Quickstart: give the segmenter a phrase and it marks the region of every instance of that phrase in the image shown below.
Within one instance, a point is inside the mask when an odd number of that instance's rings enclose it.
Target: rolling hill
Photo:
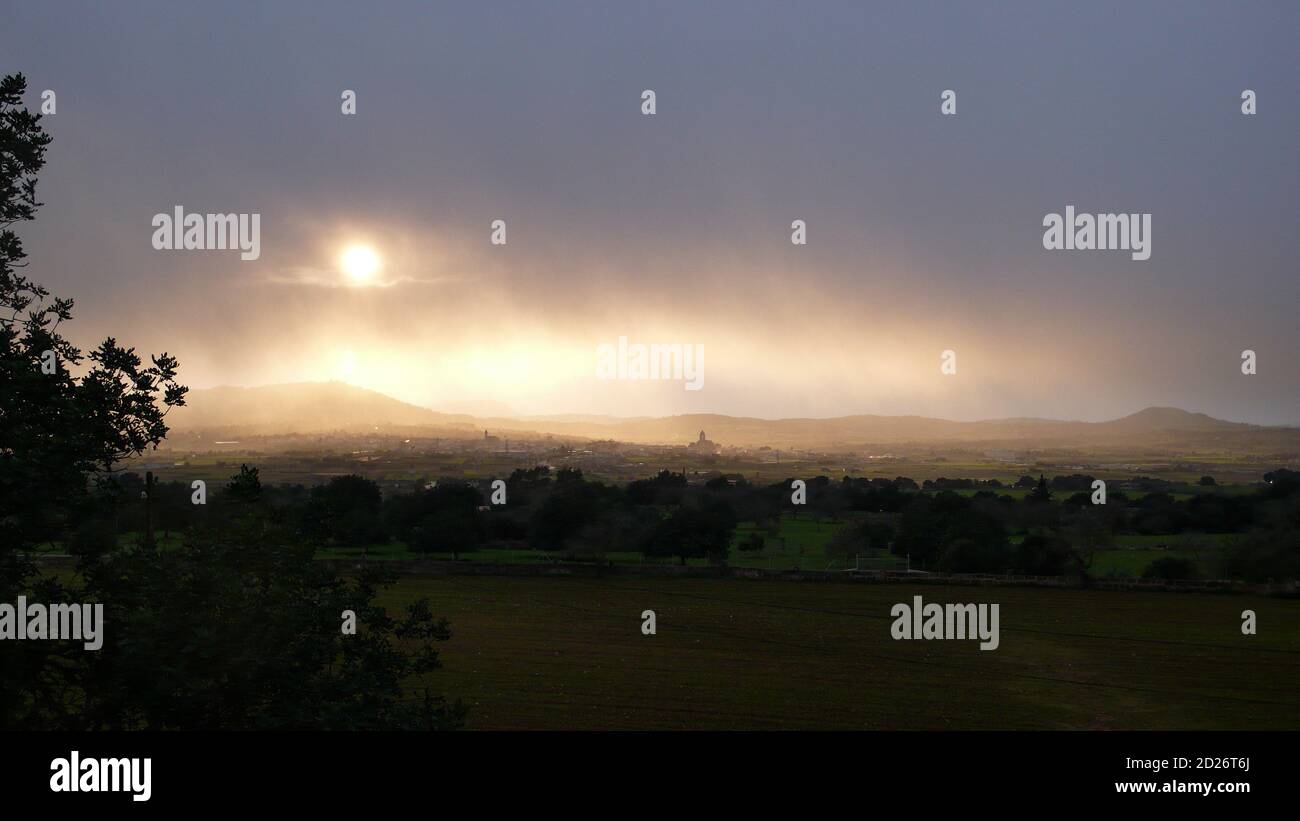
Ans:
[[[175,410],[167,419],[175,432],[224,432],[230,435],[255,435],[421,431],[433,436],[471,437],[486,429],[523,438],[546,435],[654,444],[686,444],[704,430],[711,439],[726,446],[851,450],[869,446],[949,444],[1015,448],[1038,447],[1198,449],[1240,452],[1300,453],[1300,428],[1270,427],[1221,420],[1175,408],[1153,406],[1116,420],[1093,422],[1016,418],[966,422],[915,416],[856,415],[830,418],[767,419],[710,414],[626,418],[585,415],[514,417],[440,413],[342,382],[285,384],[250,388],[223,387],[191,391],[186,407]]]

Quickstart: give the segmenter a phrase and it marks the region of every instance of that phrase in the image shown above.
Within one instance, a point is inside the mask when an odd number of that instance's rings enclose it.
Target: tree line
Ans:
[[[996,480],[926,480],[816,476],[805,479],[806,503],[792,502],[793,478],[759,485],[739,476],[715,475],[702,482],[669,470],[621,485],[588,480],[578,468],[539,466],[513,471],[505,480],[505,503],[493,505],[490,480],[444,479],[385,494],[376,482],[357,475],[340,476],[310,488],[297,483],[263,487],[249,465],[203,509],[190,504],[189,486],[179,482],[157,486],[150,519],[165,529],[182,530],[197,521],[224,517],[229,505],[257,504],[315,547],[362,548],[402,541],[410,551],[463,557],[487,546],[544,551],[566,559],[600,561],[612,553],[638,553],[650,559],[727,563],[734,551],[758,551],[780,535],[782,516],[808,517],[840,527],[826,548],[829,556],[847,561],[862,555],[907,556],[913,568],[946,572],[1087,576],[1098,551],[1114,548],[1120,535],[1238,534],[1226,549],[1216,552],[1218,574],[1249,580],[1288,579],[1300,575],[1300,473],[1283,469],[1264,474],[1262,484],[1249,492],[1224,493],[1206,476],[1197,495],[1178,500],[1165,480],[1142,478],[1122,483],[1143,489],[1139,496],[1113,489],[1102,504],[1094,504],[1093,475],[1023,477],[1011,486],[1028,489],[1021,499]],[[114,508],[115,527],[102,518],[90,529],[109,541],[122,531],[141,532],[146,512],[137,504]],[[1188,579],[1198,573],[1193,562],[1173,558],[1157,562],[1150,576]],[[140,476],[128,474],[117,478],[119,499],[134,499],[144,492]],[[739,523],[752,523],[750,536],[737,542],[735,532]]]

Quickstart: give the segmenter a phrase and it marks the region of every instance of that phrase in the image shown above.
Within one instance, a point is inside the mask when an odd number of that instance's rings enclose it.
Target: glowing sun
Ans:
[[[372,248],[361,245],[355,245],[347,248],[343,253],[340,259],[340,264],[342,271],[351,285],[360,286],[375,284],[377,274],[381,264],[378,256]]]

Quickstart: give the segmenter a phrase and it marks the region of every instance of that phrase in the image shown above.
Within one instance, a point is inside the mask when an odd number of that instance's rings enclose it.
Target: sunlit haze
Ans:
[[[45,122],[54,139],[40,184],[41,217],[20,229],[35,278],[78,303],[68,333],[85,346],[110,333],[139,349],[177,354],[183,382],[195,388],[339,379],[437,410],[476,400],[501,403],[516,412],[645,415],[708,412],[775,417],[882,413],[969,419],[1022,416],[1101,420],[1164,404],[1240,421],[1300,424],[1300,346],[1295,323],[1300,111],[1279,81],[1298,74],[1293,18],[1282,5],[1211,6],[1193,32],[1143,4],[977,6],[908,4],[870,14],[854,3],[680,7],[674,12],[594,6],[439,7],[409,2],[361,14],[353,4],[319,3],[319,14],[240,3],[203,10],[162,4],[92,5],[66,17],[21,4],[0,39],[6,65],[28,73],[34,102],[43,87],[76,89]],[[1042,216],[1065,209],[1152,213],[1153,255],[1143,262],[1122,254],[1044,251]],[[260,212],[261,257],[152,250],[149,218],[179,204],[195,212]],[[596,349],[619,340],[704,346],[704,387],[685,391],[680,381],[597,380]],[[957,117],[939,116],[939,93],[953,87],[961,97]],[[1259,115],[1240,116],[1238,96],[1248,86],[1259,92]],[[1258,351],[1259,373],[1245,381],[1238,370],[1243,349]],[[357,115],[340,115],[340,90],[356,89]],[[641,115],[641,90],[656,89],[658,113]],[[790,243],[794,219],[806,220],[808,245]],[[939,355],[957,352],[957,374],[941,376]],[[491,244],[493,220],[508,224],[508,243]],[[239,21],[238,39],[210,35]]]

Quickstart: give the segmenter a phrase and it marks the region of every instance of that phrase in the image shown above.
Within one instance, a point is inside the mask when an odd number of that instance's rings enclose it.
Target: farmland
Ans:
[[[984,587],[776,582],[729,579],[607,579],[407,576],[385,594],[385,605],[399,606],[423,596],[452,623],[453,638],[442,647],[443,668],[432,676],[434,687],[468,704],[473,729],[667,729],[672,728],[965,729],[1300,729],[1300,601],[1248,596]],[[890,638],[890,606],[916,595],[938,602],[995,602],[1001,605],[1001,647],[985,653],[970,641],[896,641]],[[1259,635],[1242,636],[1240,614],[1247,607],[1258,613]],[[657,612],[657,635],[642,636],[640,616],[646,608]]]

